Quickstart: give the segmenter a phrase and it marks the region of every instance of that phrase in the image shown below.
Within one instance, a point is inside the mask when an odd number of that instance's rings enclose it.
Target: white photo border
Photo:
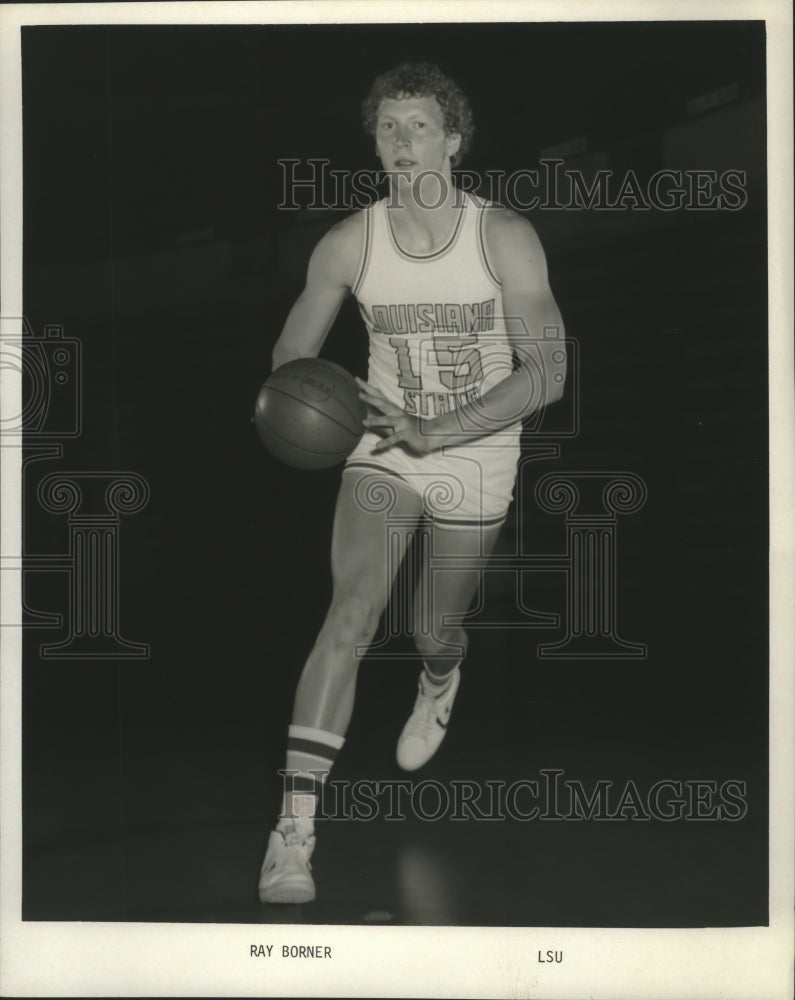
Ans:
[[[767,30],[770,360],[771,646],[770,752],[771,778],[769,927],[665,929],[374,927],[267,925],[267,939],[276,946],[320,938],[335,948],[333,963],[252,963],[248,948],[263,939],[263,925],[22,922],[21,917],[21,636],[15,627],[0,628],[0,692],[2,857],[0,863],[0,994],[26,996],[106,995],[111,996],[337,996],[602,997],[783,1000],[791,996],[793,948],[793,746],[795,634],[793,620],[795,410],[793,406],[792,215],[792,12],[787,0],[612,1],[608,3],[549,0],[430,2],[383,0],[376,6],[379,23],[471,21],[636,21],[765,19]],[[146,3],[6,5],[0,13],[0,299],[4,316],[22,316],[22,207],[21,26],[36,24],[153,24],[356,23],[376,20],[372,2],[296,2],[266,3]],[[21,449],[3,448],[2,453],[2,552],[10,558],[21,553]],[[2,573],[2,621],[9,621],[20,604],[19,573]],[[21,390],[18,380],[2,371],[3,412],[18,413]],[[539,949],[565,949],[566,966],[539,966],[533,959]]]

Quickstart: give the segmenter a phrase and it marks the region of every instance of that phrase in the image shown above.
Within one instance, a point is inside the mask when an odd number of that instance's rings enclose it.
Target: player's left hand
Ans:
[[[365,428],[386,434],[374,448],[374,452],[381,452],[402,442],[413,453],[420,455],[433,451],[433,438],[422,430],[422,421],[417,417],[407,413],[401,408],[387,400],[382,392],[357,376],[356,380],[360,390],[360,398],[376,413],[368,415],[363,421]]]

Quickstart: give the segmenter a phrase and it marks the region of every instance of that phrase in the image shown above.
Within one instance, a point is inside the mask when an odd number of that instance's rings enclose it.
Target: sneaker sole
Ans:
[[[278,903],[285,904],[310,902],[316,898],[315,886],[307,884],[305,880],[295,880],[284,879],[273,885],[258,888],[258,895],[261,903]]]

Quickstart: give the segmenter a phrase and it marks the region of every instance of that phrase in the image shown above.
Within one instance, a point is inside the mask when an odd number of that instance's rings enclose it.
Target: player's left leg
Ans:
[[[491,556],[501,525],[457,527],[446,527],[433,522],[424,534],[424,551],[414,607],[414,642],[423,662],[414,709],[399,738],[397,749],[397,761],[404,770],[414,770],[425,764],[437,750],[444,737],[460,679],[460,666],[467,649],[467,636],[460,620],[467,612],[482,583],[484,560]],[[437,565],[440,559],[445,559],[444,569]]]

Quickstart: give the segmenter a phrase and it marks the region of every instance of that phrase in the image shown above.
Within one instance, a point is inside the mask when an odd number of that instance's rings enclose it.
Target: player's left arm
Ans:
[[[509,209],[496,208],[488,210],[486,221],[486,237],[489,260],[501,284],[505,324],[516,361],[515,371],[485,393],[480,400],[430,420],[423,428],[432,438],[442,437],[431,448],[460,443],[488,434],[525,419],[538,410],[562,398],[566,374],[566,353],[562,316],[549,285],[546,257],[538,235],[528,220]]]
[[[492,267],[500,281],[507,333],[516,359],[515,371],[483,394],[482,398],[439,416],[424,421],[402,414],[390,404],[385,405],[362,383],[367,401],[393,418],[374,417],[364,422],[370,426],[391,425],[394,429],[374,449],[379,451],[403,441],[415,452],[424,453],[482,437],[523,420],[541,408],[562,398],[567,365],[562,316],[549,286],[546,258],[540,241],[532,225],[520,215],[508,209],[489,209],[486,228],[487,249]]]

